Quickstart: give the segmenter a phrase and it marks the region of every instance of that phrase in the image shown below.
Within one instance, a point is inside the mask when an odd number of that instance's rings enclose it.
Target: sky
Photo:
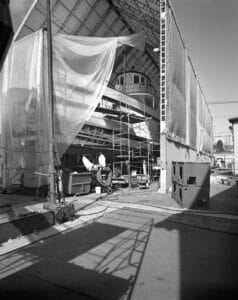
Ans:
[[[170,0],[172,5],[186,46],[190,57],[192,61],[208,104],[211,102],[221,102],[226,104],[213,105],[209,105],[209,107],[214,119],[215,133],[229,132],[230,123],[226,120],[231,117],[238,117],[238,0]],[[237,103],[226,103],[230,101],[237,101]]]

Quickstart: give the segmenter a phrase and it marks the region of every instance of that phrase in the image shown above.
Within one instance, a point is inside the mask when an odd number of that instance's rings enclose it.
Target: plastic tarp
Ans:
[[[89,120],[104,93],[110,78],[114,64],[116,53],[116,48],[124,44],[136,47],[142,51],[144,48],[145,39],[143,34],[139,33],[129,36],[106,38],[99,38],[59,35],[55,36],[53,40],[54,58],[53,64],[54,68],[55,115],[55,131],[57,146],[57,152],[60,158],[73,141],[87,120]]]
[[[212,130],[213,122],[205,100],[190,60],[187,55],[182,39],[170,8],[167,9],[167,14],[166,57],[166,75],[167,83],[166,87],[167,107],[167,137],[172,140],[191,147],[192,149],[205,152],[210,154],[212,151]]]
[[[166,65],[167,73],[167,124],[168,132],[170,136],[174,140],[182,143],[186,143],[186,56],[184,47],[178,30],[171,12],[169,9],[167,16],[167,53],[166,57],[167,67]]]
[[[47,115],[48,107],[47,99],[44,86],[43,69],[45,63],[43,51],[43,33],[40,31],[17,42],[12,46],[9,52],[4,66],[1,103],[2,136],[3,156],[3,164],[5,168],[5,173],[3,178],[3,182],[5,186],[21,182],[27,182],[29,186],[34,186],[42,178],[32,175],[36,171],[44,173],[48,171],[47,167],[49,159],[49,149],[48,145],[49,139],[48,128],[49,128]]]
[[[199,102],[198,107],[198,118],[200,125],[204,127],[205,121],[204,106],[205,108],[205,101],[201,91],[199,87],[199,91],[198,96],[199,97],[198,104]]]
[[[188,74],[189,78],[188,83],[189,94],[188,92],[189,98],[188,104],[189,106],[189,145],[193,148],[197,149],[197,83],[193,68],[191,64],[188,60]]]
[[[197,141],[197,150],[199,151],[203,151],[203,136],[205,120],[204,117],[204,107],[205,105],[204,98],[200,89],[199,87],[198,94],[198,122],[197,126],[198,128],[197,132],[198,136]]]
[[[204,127],[204,136],[203,147],[203,151],[211,154],[212,152],[212,146],[213,148],[212,141],[212,130],[213,122],[208,108],[206,104],[205,103],[204,112],[204,122],[205,120]]]
[[[48,174],[49,156],[49,134],[47,84],[47,52],[44,35],[41,30],[15,43],[12,47],[7,59],[3,73],[4,80],[3,85],[2,109],[3,145],[5,149],[4,162],[6,168],[5,185],[7,186],[23,180],[24,185],[33,187],[42,185],[42,179],[48,177],[34,176],[35,172]],[[53,72],[54,94],[55,142],[56,163],[73,141],[84,124],[91,116],[102,96],[110,79],[114,63],[117,48],[124,44],[136,47],[143,51],[145,40],[143,34],[139,33],[130,36],[103,38],[57,35],[53,37]]]

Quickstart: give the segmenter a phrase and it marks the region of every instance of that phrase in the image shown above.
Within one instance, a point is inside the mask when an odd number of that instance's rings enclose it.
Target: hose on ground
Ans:
[[[99,168],[96,174],[97,179],[101,186],[106,187],[107,187],[111,184],[112,180],[112,171],[110,170],[107,175],[107,179],[106,180],[102,179],[102,168]]]

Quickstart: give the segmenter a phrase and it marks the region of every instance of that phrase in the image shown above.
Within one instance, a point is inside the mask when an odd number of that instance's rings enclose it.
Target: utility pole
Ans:
[[[54,156],[54,109],[53,86],[53,70],[52,47],[52,40],[51,21],[51,17],[50,0],[46,0],[47,16],[47,45],[48,67],[48,90],[49,112],[49,184],[50,188],[49,193],[49,201],[52,203],[56,202],[55,201],[55,179]]]
[[[147,162],[148,168],[147,166],[148,174],[148,181],[150,181],[150,149],[151,151],[150,146],[150,140],[148,136],[147,141]],[[146,126],[149,133],[149,121],[153,118],[148,117],[150,118],[146,118]]]

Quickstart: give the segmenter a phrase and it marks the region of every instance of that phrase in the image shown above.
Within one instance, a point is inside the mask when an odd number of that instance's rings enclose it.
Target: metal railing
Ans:
[[[116,90],[127,94],[136,93],[142,93],[150,94],[154,96],[155,94],[155,90],[153,86],[149,84],[144,85],[139,83],[137,84],[126,84],[120,85],[122,84],[116,84],[115,87]]]

